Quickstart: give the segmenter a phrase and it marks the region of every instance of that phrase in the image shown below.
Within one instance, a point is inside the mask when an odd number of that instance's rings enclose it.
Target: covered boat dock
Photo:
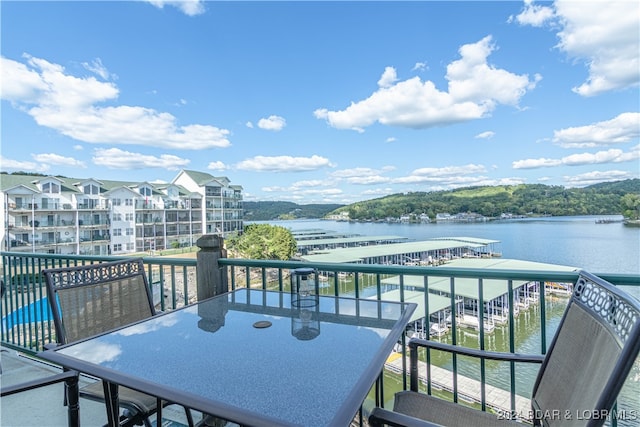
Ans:
[[[408,240],[408,238],[401,236],[386,235],[378,236],[363,236],[343,237],[336,235],[324,235],[324,237],[316,237],[308,239],[309,236],[301,236],[300,240],[296,239],[297,249],[299,254],[307,254],[319,251],[342,248],[370,246],[371,245],[391,244],[403,242]]]
[[[424,291],[417,291],[405,290],[402,301],[417,304],[417,307],[410,320],[410,324],[417,335],[422,338],[426,338],[426,332],[428,329],[430,335],[440,336],[447,332],[448,328],[446,324],[446,319],[451,307],[451,299],[446,297],[430,293],[426,299]],[[401,302],[401,294],[399,289],[395,289],[382,294],[380,300]],[[426,321],[429,317],[429,322]]]
[[[385,244],[345,248],[330,249],[300,256],[302,260],[310,262],[335,263],[353,263],[395,265],[437,265],[456,258],[461,258],[472,250],[477,251],[487,247],[483,244],[473,243],[451,240],[439,239],[441,240],[432,240]]]
[[[485,321],[484,329],[488,332],[494,329],[496,323],[502,324],[508,320],[509,312],[508,284],[507,280],[491,279],[483,279],[482,284],[482,304]],[[458,321],[461,325],[475,328],[479,328],[479,312],[480,308],[479,280],[471,278],[454,278],[453,287]],[[450,262],[446,266],[457,268],[517,270],[576,271],[575,267],[508,259],[458,259]],[[521,308],[527,308],[531,302],[536,302],[539,294],[540,282],[512,281],[514,296],[514,304],[513,311],[516,315]],[[429,292],[444,297],[451,305],[451,280],[447,277],[432,276],[426,279]],[[402,278],[405,289],[416,291],[423,294],[425,287],[425,276],[414,276],[406,275]],[[400,275],[381,280],[383,285],[400,287]]]

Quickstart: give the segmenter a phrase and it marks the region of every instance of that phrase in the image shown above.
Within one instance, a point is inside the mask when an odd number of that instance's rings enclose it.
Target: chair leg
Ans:
[[[187,420],[188,424],[189,427],[194,427],[194,423],[192,414],[190,409],[186,407],[184,407]]]
[[[118,389],[118,385],[103,380],[103,385],[105,398],[105,402],[107,414],[107,421],[109,427],[117,427],[120,425],[119,416]]]
[[[65,381],[65,387],[66,391],[65,395],[67,396],[68,423],[69,427],[80,427],[79,404],[79,378],[76,374]]]

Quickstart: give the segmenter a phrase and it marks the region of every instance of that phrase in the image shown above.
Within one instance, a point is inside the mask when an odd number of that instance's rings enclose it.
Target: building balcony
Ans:
[[[79,203],[77,206],[77,210],[84,210],[99,211],[108,210],[109,208],[108,204],[106,203]]]
[[[496,270],[463,268],[323,263],[292,261],[268,261],[221,258],[219,264],[231,290],[246,287],[289,293],[291,288],[290,273],[292,269],[304,267],[313,269],[320,294],[358,298],[418,300],[418,310],[406,330],[406,337],[418,336],[471,348],[483,347],[490,350],[542,354],[548,347],[578,275],[578,271],[540,270]],[[535,377],[520,365],[513,367],[487,364],[486,375],[478,373],[480,368],[460,359],[452,365],[450,360],[434,355],[431,360],[432,369],[430,378],[425,377],[423,387],[436,390],[449,399],[454,395],[476,407],[485,406],[487,410],[501,415],[527,406]],[[33,279],[20,289],[8,288],[0,303],[2,344],[20,350],[23,355],[32,355],[53,339],[49,320],[38,304],[45,292],[40,278],[35,274]],[[159,310],[168,311],[195,303],[198,293],[196,269],[208,267],[197,265],[196,259],[159,258],[149,257],[145,261],[149,283],[154,284],[154,300]],[[53,386],[38,397],[25,393],[3,401],[1,425],[65,425],[66,409],[62,404],[62,386]],[[100,256],[72,256],[29,254],[13,251],[1,253],[6,266],[4,277],[5,283],[13,283],[11,277],[35,272],[46,266],[107,261],[115,258]],[[18,382],[59,369],[6,349],[3,353],[3,383]],[[408,377],[407,349],[399,345],[396,352],[389,355],[383,373],[384,405],[388,407],[394,393],[405,388]],[[629,378],[618,400],[618,409],[638,409],[637,393],[640,386],[640,366],[636,361],[635,377]],[[83,425],[102,425],[105,421],[104,405],[82,399],[80,411]],[[640,275],[600,274],[601,277],[617,286],[624,286],[632,293],[640,296]],[[357,417],[352,425],[366,425],[366,416],[377,403],[367,398],[362,407],[363,421]],[[166,419],[181,423],[181,408],[164,412]],[[37,418],[33,411],[24,409],[35,400],[47,418]],[[440,291],[439,299],[431,297],[441,281],[453,292]],[[27,312],[38,313],[31,316],[11,317],[22,306],[28,306]],[[438,378],[436,373],[458,378],[456,385]],[[459,294],[468,286],[476,288],[476,297]],[[618,420],[610,424],[628,427],[638,425],[636,417],[631,424]],[[476,387],[488,390],[484,398],[476,391]],[[13,369],[13,363],[20,363],[27,368]],[[511,368],[515,378],[511,382]]]

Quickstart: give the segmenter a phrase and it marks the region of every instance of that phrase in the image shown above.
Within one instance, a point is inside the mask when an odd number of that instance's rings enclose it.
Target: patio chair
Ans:
[[[146,319],[156,314],[142,259],[137,259],[99,263],[89,265],[49,269],[43,270],[47,288],[48,301],[53,315],[57,344],[62,345],[71,343]],[[161,418],[162,407],[171,404],[152,396],[124,387],[118,387],[119,405],[124,409],[124,424],[152,426],[148,418],[156,412]],[[100,401],[107,402],[105,389],[110,385],[97,381],[80,389],[80,397]],[[185,408],[189,425],[193,425],[190,409]],[[119,407],[110,410],[119,412]]]
[[[459,347],[431,341],[415,339],[410,341],[410,390],[396,393],[393,411],[375,407],[368,419],[373,426],[389,425],[394,426],[472,426],[513,424],[522,425],[512,420],[500,420],[497,418],[514,418],[495,413],[485,412],[438,398],[418,391],[418,348],[426,347],[464,355],[496,360],[541,363],[533,389],[530,414],[534,425],[554,426],[577,425],[599,426],[604,424],[606,415],[612,416],[611,409],[640,351],[640,303],[613,285],[596,276],[581,272],[556,333],[545,356],[531,356],[509,353],[489,352]]]

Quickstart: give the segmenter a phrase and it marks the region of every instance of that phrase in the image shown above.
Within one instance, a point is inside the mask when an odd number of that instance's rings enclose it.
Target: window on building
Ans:
[[[121,244],[117,243],[119,244],[114,244],[113,246],[114,252],[118,252],[122,251],[122,244]]]
[[[117,198],[113,198],[115,199],[112,199],[112,202],[113,206],[121,206],[121,199]]]
[[[114,213],[113,216],[113,221],[122,221],[122,214],[120,213]]]
[[[134,250],[134,243],[133,243],[129,242],[131,243],[126,243],[126,250],[128,251],[130,251]]]
[[[117,228],[113,230],[113,235],[116,236],[122,236],[122,229],[118,228]]]
[[[84,194],[95,195],[99,194],[99,188],[97,185],[93,184],[88,184],[84,186],[83,190]]]
[[[152,190],[148,187],[141,187],[139,190],[140,194],[144,196],[151,196],[152,194]]]
[[[129,236],[133,235],[134,233],[134,229],[132,228],[127,228],[126,231],[126,235]]]
[[[125,216],[125,220],[128,221],[133,221],[134,219],[134,214],[132,213],[126,213]]]
[[[42,192],[48,194],[59,194],[60,192],[60,187],[58,184],[54,183],[44,183],[42,186]]]
[[[133,206],[133,199],[125,199],[125,205],[128,206]]]

